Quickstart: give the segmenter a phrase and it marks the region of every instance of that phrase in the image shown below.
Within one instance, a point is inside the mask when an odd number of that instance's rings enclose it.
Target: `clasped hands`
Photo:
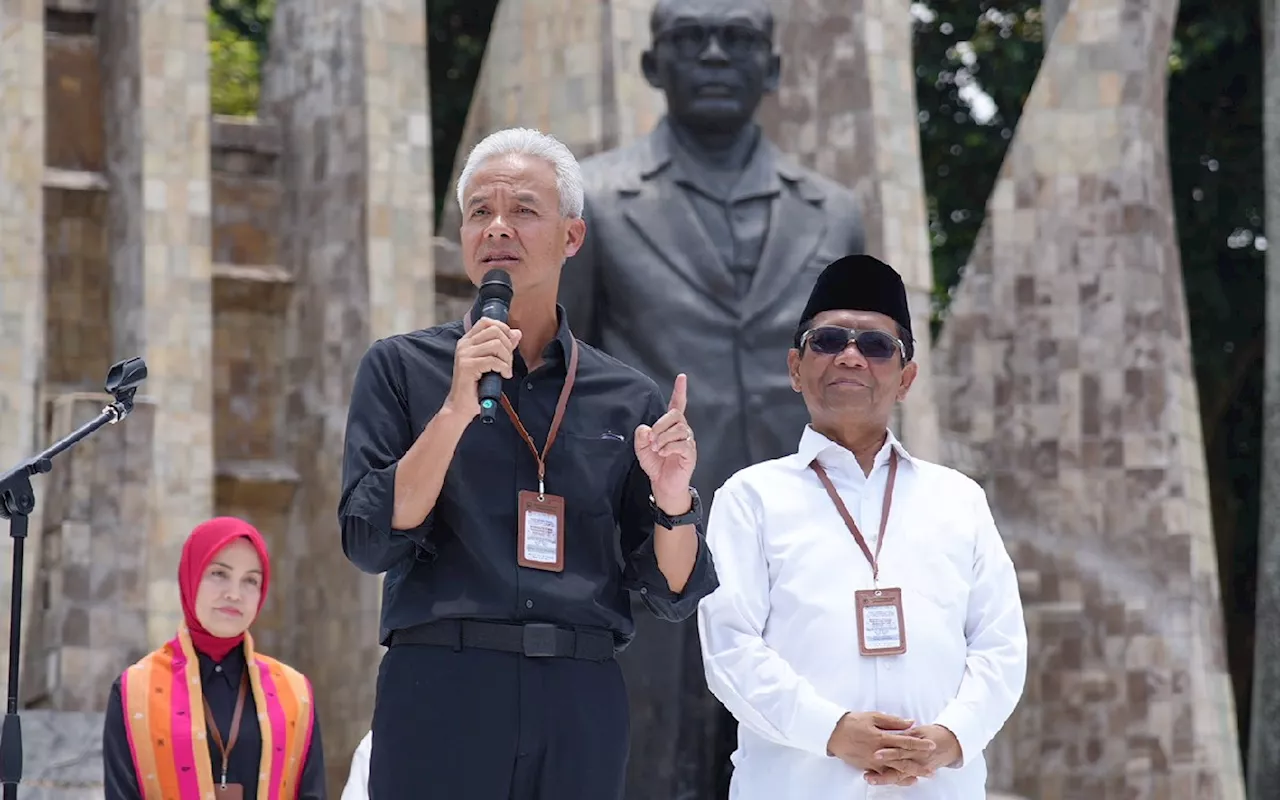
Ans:
[[[951,731],[940,725],[913,726],[912,721],[886,714],[871,712],[861,714],[847,713],[839,720],[828,742],[827,749],[830,754],[863,771],[865,780],[872,785],[913,786],[919,779],[932,777],[938,769],[954,764],[962,757],[960,745]]]

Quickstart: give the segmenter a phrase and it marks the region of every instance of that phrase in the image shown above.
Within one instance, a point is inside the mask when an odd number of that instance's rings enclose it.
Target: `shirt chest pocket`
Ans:
[[[972,558],[966,558],[960,547],[945,547],[922,548],[913,570],[912,588],[935,608],[949,615],[954,614],[963,619],[967,609],[971,582]]]
[[[607,431],[592,435],[560,431],[547,466],[554,484],[549,480],[547,490],[564,496],[568,511],[594,516],[614,513],[614,500],[620,496],[620,490],[634,456],[632,443],[617,432]]]

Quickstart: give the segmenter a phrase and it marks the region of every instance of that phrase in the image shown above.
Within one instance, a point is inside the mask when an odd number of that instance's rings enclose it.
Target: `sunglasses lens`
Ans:
[[[850,331],[843,328],[833,327],[822,327],[811,331],[809,339],[809,347],[816,353],[826,355],[833,355],[841,353],[847,346],[850,340]]]
[[[860,332],[855,339],[859,351],[865,358],[882,360],[893,357],[897,351],[897,346],[893,338],[882,332],[876,331]]]

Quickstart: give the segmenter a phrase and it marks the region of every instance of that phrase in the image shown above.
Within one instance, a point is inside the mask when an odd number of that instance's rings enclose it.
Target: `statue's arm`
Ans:
[[[565,309],[570,326],[576,338],[594,346],[599,346],[600,340],[599,321],[599,271],[601,267],[601,257],[598,238],[592,226],[591,203],[588,197],[584,210],[584,219],[587,225],[585,238],[582,246],[576,255],[566,260],[560,280],[559,301]]]

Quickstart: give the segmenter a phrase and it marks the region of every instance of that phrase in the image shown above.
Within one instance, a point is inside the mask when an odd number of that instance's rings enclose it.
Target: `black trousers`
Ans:
[[[629,709],[621,670],[616,661],[598,662],[560,658],[531,658],[518,654],[478,649],[458,649],[427,645],[401,645],[389,648],[380,665],[374,714],[369,786],[371,800],[621,800],[629,745]]]

